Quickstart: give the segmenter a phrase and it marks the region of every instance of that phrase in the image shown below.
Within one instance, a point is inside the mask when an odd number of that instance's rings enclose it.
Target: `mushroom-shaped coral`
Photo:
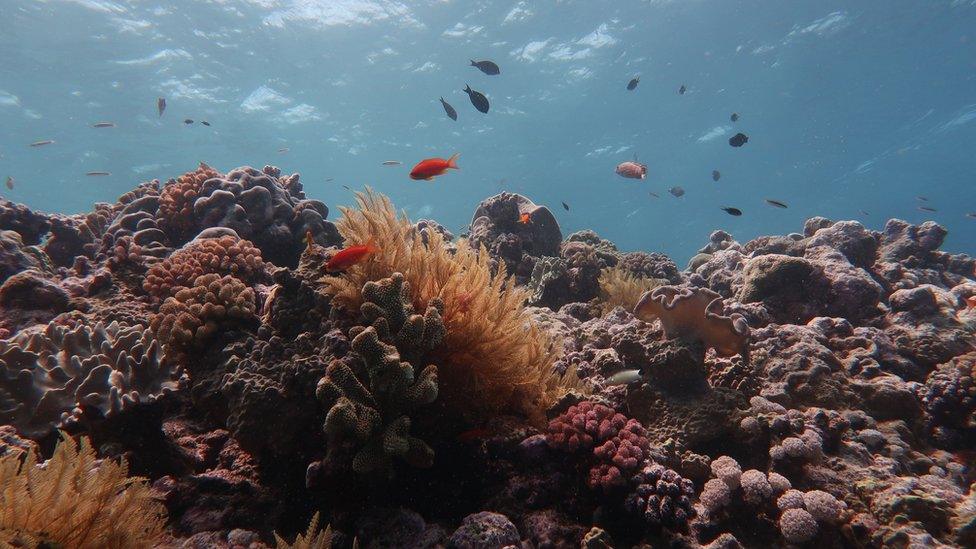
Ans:
[[[261,252],[249,241],[238,238],[231,234],[221,234],[215,238],[204,238],[202,233],[198,238],[190,242],[159,263],[150,268],[143,283],[143,289],[156,299],[162,300],[176,293],[180,288],[191,286],[198,277],[207,274],[230,275],[250,284],[267,281],[268,275],[267,267],[261,257]]]
[[[634,309],[635,316],[647,322],[660,318],[666,337],[700,342],[707,347],[713,347],[719,356],[746,355],[749,338],[749,326],[741,315],[735,313],[729,316],[722,316],[722,299],[718,294],[705,288],[684,288],[673,286],[662,286],[644,294]]]

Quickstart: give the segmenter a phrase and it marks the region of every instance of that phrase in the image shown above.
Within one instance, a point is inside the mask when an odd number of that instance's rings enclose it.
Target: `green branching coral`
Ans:
[[[364,285],[361,312],[368,327],[358,326],[351,331],[354,336],[351,346],[355,356],[361,360],[362,370],[358,376],[352,364],[338,360],[332,361],[317,386],[316,397],[329,410],[323,426],[328,439],[328,460],[336,460],[338,454],[346,450],[353,450],[352,469],[358,473],[379,472],[392,475],[394,457],[418,467],[431,466],[434,452],[426,443],[410,434],[411,421],[408,415],[416,409],[435,400],[438,390],[436,365],[421,368],[404,359],[408,358],[418,365],[424,353],[438,345],[443,339],[445,330],[436,301],[432,302],[423,315],[415,314],[409,302],[409,289],[400,273],[395,273],[392,277]]]

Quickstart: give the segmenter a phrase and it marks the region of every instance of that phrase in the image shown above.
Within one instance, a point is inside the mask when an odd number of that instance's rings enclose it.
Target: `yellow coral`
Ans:
[[[159,540],[165,521],[165,508],[153,498],[145,479],[128,476],[127,463],[108,460],[98,461],[89,441],[84,437],[79,445],[66,435],[56,448],[52,457],[42,466],[38,466],[36,453],[10,454],[0,457],[0,547],[24,547],[51,546],[79,549],[149,548]]]
[[[574,373],[560,377],[552,368],[559,347],[549,334],[539,331],[529,320],[525,307],[526,293],[500,269],[493,275],[486,250],[474,250],[467,242],[461,240],[454,254],[447,248],[442,236],[432,229],[426,232],[427,243],[404,215],[399,215],[387,197],[367,189],[366,193],[357,193],[358,209],[344,208],[337,225],[347,245],[364,244],[372,239],[379,251],[368,260],[352,267],[340,276],[327,276],[322,279],[327,293],[333,296],[333,304],[357,312],[362,301],[361,291],[366,282],[380,280],[400,271],[408,283],[414,310],[422,311],[437,297],[443,302],[443,318],[447,332],[442,345],[429,356],[439,367],[442,398],[459,411],[471,414],[492,414],[515,407],[531,417],[539,418],[542,411],[571,388],[579,388],[579,382]]]
[[[619,306],[630,312],[638,302],[643,294],[659,286],[665,285],[669,281],[660,279],[637,277],[625,269],[619,267],[605,268],[601,273],[599,279],[601,306],[602,313],[606,314]]]
[[[299,534],[293,543],[288,543],[275,532],[276,549],[331,549],[333,534],[330,526],[323,530],[318,530],[319,513],[316,511],[311,520],[309,526],[305,534]],[[354,548],[359,546],[354,540]]]

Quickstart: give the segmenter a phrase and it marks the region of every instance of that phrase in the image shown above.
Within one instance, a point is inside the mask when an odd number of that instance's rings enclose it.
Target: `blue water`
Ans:
[[[175,177],[203,160],[223,171],[244,164],[301,172],[308,194],[333,206],[351,202],[348,187],[374,186],[415,217],[434,217],[456,232],[466,225],[479,200],[503,190],[517,191],[554,210],[565,233],[590,227],[625,249],[658,250],[685,261],[719,227],[740,239],[799,231],[809,215],[858,219],[876,229],[890,216],[917,222],[932,218],[950,229],[946,249],[976,253],[976,220],[963,215],[976,207],[976,2],[622,1],[397,2],[382,0],[227,0],[167,2],[108,0],[1,0],[0,17],[0,177],[13,176],[16,187],[2,195],[45,211],[86,212],[94,201],[111,201],[144,179]],[[461,152],[460,169],[431,183],[408,179],[409,168],[422,158]],[[636,155],[649,168],[646,181],[616,177],[613,166]],[[493,106],[487,116],[475,111],[462,90],[465,83],[487,94]],[[470,58],[496,60],[503,74],[488,77],[467,64]],[[456,123],[446,117],[437,99],[442,96],[460,112]],[[730,148],[727,139],[740,130],[751,138],[743,148]],[[764,197],[788,202],[786,211],[765,205]],[[155,113],[158,95],[170,105],[161,118]],[[666,193],[675,184],[687,190],[680,200]],[[743,217],[729,217],[720,206],[740,207]],[[921,194],[938,213],[919,212]],[[116,128],[92,129],[91,123],[112,120]],[[53,138],[52,146],[30,148],[29,142]],[[634,75],[642,76],[635,92],[624,88]],[[88,171],[110,171],[110,177],[85,177]],[[402,160],[402,166],[382,167],[384,160]]]

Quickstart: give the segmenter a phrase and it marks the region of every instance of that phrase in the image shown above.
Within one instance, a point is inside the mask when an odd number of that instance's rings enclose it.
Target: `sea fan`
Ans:
[[[160,537],[165,521],[165,508],[152,497],[150,488],[144,479],[129,476],[126,461],[99,460],[87,438],[82,438],[80,445],[65,435],[57,446],[51,459],[39,465],[34,451],[0,456],[0,547],[32,547],[41,545],[80,549],[115,549],[151,547]]]
[[[333,534],[330,526],[323,530],[318,530],[319,514],[317,511],[311,519],[309,526],[305,534],[299,534],[293,543],[288,543],[275,532],[276,549],[331,549]],[[353,548],[358,549],[358,544],[354,541]]]
[[[370,260],[354,266],[341,275],[323,277],[327,293],[333,296],[333,304],[350,311],[357,311],[362,301],[361,290],[366,282],[380,280],[400,271],[409,284],[414,309],[422,312],[435,297],[443,302],[443,317],[447,332],[442,345],[428,356],[438,365],[443,399],[459,411],[471,415],[490,415],[515,406],[531,418],[539,419],[542,411],[571,388],[581,388],[574,372],[559,376],[552,367],[560,347],[548,334],[539,330],[531,323],[524,305],[527,296],[501,268],[493,275],[486,250],[474,250],[467,242],[461,240],[455,253],[449,250],[440,234],[434,230],[421,235],[404,215],[399,215],[387,197],[367,189],[366,193],[357,193],[358,209],[344,208],[337,225],[348,246],[373,240],[379,250]]]

